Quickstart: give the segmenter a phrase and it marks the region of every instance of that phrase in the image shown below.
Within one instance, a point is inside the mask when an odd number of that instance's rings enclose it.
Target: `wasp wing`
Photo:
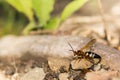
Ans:
[[[96,39],[91,39],[87,44],[80,49],[83,53],[86,49],[90,49],[96,41]]]

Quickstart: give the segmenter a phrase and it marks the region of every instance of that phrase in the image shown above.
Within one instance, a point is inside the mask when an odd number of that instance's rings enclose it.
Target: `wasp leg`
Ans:
[[[79,63],[81,59],[78,59],[78,61]]]
[[[101,61],[101,57],[97,58],[94,58],[93,60],[95,65],[99,64]]]
[[[99,59],[99,60],[97,64],[101,62],[101,57],[97,59]]]
[[[79,61],[83,58],[81,56],[77,56],[72,59],[75,60],[75,64],[77,62],[81,62]]]
[[[76,58],[75,63],[79,63],[81,59],[77,59]]]
[[[96,63],[94,59],[88,59],[93,65],[89,68],[87,68],[93,71],[95,71],[96,66],[99,66],[100,67],[99,70],[102,68],[101,65],[102,64],[98,64],[101,62],[101,58],[95,58],[99,60],[97,61]]]
[[[94,60],[96,59],[99,60],[95,63],[97,64],[101,62],[101,56],[100,56],[97,54],[94,55]]]
[[[77,57],[78,58],[74,60],[76,60],[75,63],[78,62],[76,63],[80,62],[81,58]]]

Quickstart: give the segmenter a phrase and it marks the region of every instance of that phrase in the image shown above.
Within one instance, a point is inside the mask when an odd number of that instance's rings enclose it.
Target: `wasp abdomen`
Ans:
[[[98,64],[100,61],[101,63],[101,57],[97,54],[93,52],[85,52],[85,56],[89,58],[92,58],[93,60],[95,59],[99,60],[95,63]]]
[[[93,52],[92,52],[88,51],[90,52],[85,52],[85,55],[91,58],[101,58],[99,55]]]

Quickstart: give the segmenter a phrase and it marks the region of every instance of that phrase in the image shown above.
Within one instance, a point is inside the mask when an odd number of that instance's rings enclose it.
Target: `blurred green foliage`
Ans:
[[[6,4],[5,0],[1,0],[3,1],[0,1],[0,36],[1,36],[9,34],[18,34],[22,32],[19,32],[23,29],[23,25],[24,27],[26,22],[27,22],[27,18],[22,14],[21,13],[17,13],[17,11],[9,5],[7,4]]]
[[[23,0],[25,1],[21,0],[3,0],[0,2],[0,4],[1,2],[4,9],[2,10],[6,10],[7,20],[7,22],[5,26],[3,27],[8,29],[4,29],[7,31],[7,30],[11,30],[13,25],[17,24],[21,24],[21,26],[25,26],[22,24],[26,24],[23,22],[27,22],[26,17],[28,19],[28,22],[25,27],[23,31],[24,34],[28,34],[30,30],[36,27],[45,29],[46,30],[56,30],[61,23],[67,18],[71,15],[82,6],[89,0],[74,0],[72,1],[67,5],[66,6],[61,13],[61,15],[52,17],[51,14],[52,10],[53,12],[55,1],[57,0]],[[19,17],[18,16],[16,20],[16,11],[16,10],[20,13],[18,14],[17,15],[19,15]],[[16,32],[19,29],[16,25]],[[21,15],[22,12],[22,18],[20,15]],[[26,18],[24,17],[25,14]]]

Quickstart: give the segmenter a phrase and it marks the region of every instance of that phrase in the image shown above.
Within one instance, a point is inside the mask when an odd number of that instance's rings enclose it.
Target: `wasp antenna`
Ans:
[[[72,51],[74,52],[75,51],[72,46],[69,42],[67,42],[69,46],[70,46],[72,50],[69,51]]]

